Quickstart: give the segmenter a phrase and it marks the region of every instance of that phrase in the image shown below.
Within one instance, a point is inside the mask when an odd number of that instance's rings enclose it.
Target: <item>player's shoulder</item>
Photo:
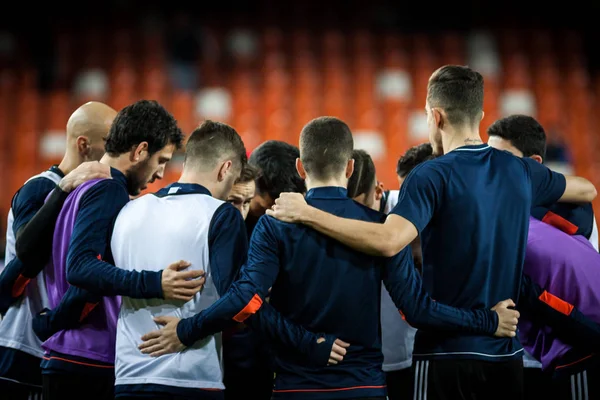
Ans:
[[[102,178],[100,179],[95,179],[85,182],[79,186],[69,194],[69,198],[80,198],[81,204],[86,204],[86,206],[97,205],[103,203],[113,204],[115,208],[119,210],[129,202],[130,200],[129,194],[126,187],[122,184],[113,179],[107,178]]]
[[[506,166],[518,167],[523,168],[527,168],[530,163],[536,163],[536,161],[528,157],[519,157],[505,150],[497,149],[490,147],[490,151],[493,152],[494,156],[491,161],[497,164],[502,164]]]
[[[449,178],[455,168],[454,158],[448,157],[444,155],[424,162],[414,167],[410,173],[406,177],[403,186],[409,186],[416,183],[418,184],[429,181],[444,181]]]
[[[53,189],[57,185],[61,178],[59,175],[51,171],[45,171],[28,179],[23,185],[20,189],[20,191],[29,190],[33,190],[50,188]]]
[[[351,200],[356,208],[356,219],[360,219],[368,222],[383,223],[386,218],[386,214],[382,212],[373,209],[355,201]]]
[[[528,233],[527,250],[527,255],[528,259],[551,260],[555,262],[559,260],[570,260],[573,253],[581,256],[588,253],[600,261],[600,256],[593,247],[587,240],[579,240],[579,237],[570,235],[547,223],[538,220],[534,218],[530,218],[530,224]]]

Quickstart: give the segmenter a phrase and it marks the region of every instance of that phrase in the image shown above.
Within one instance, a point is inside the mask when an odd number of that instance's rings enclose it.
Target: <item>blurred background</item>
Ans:
[[[583,175],[600,187],[599,151],[600,147],[600,64],[597,23],[600,2],[534,3],[523,1],[484,2],[316,1],[202,1],[192,2],[131,0],[77,3],[5,3],[0,20],[0,229],[4,231],[12,194],[31,176],[60,161],[63,155],[65,124],[71,112],[84,102],[94,100],[105,102],[117,110],[139,99],[156,99],[174,114],[186,134],[207,117],[229,123],[240,132],[249,151],[268,138],[296,143],[303,124],[320,115],[338,116],[349,124],[355,135],[355,147],[367,150],[376,162],[378,176],[387,188],[396,188],[395,165],[399,156],[409,147],[427,140],[425,109],[426,84],[431,73],[443,64],[464,64],[478,70],[485,77],[485,115],[481,133],[498,118],[519,112],[537,117],[550,137],[547,161],[552,168]],[[180,154],[168,168],[166,181],[177,180],[181,167]],[[158,181],[149,191],[165,184]]]

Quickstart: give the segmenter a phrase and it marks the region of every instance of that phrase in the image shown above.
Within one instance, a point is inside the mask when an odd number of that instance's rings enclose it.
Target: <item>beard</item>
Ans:
[[[130,196],[138,196],[148,183],[147,172],[148,161],[145,161],[131,167],[126,171],[127,187],[128,192]]]

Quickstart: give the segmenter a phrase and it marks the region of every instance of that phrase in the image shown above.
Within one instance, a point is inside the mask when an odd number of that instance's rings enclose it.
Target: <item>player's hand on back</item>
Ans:
[[[303,195],[298,193],[281,193],[279,198],[275,200],[275,203],[270,210],[266,210],[266,214],[274,217],[285,222],[296,223],[301,223],[306,219],[306,215],[310,212],[310,206],[308,206]]]
[[[336,339],[333,344],[328,361],[328,365],[335,365],[343,361],[344,357],[346,354],[347,350],[346,350],[349,346],[349,344],[339,339]],[[321,343],[325,341],[325,338],[319,338],[316,343]]]
[[[168,266],[162,273],[162,281],[163,299],[189,301],[202,289],[205,282],[204,271],[200,270],[183,271],[191,265],[188,261],[178,261]]]
[[[154,318],[154,321],[158,324],[164,327],[160,329],[149,333],[142,337],[142,342],[138,347],[142,353],[147,354],[153,357],[157,357],[162,355],[180,352],[186,348],[180,341],[177,334],[177,326],[180,320],[179,318],[165,316]]]
[[[93,179],[106,179],[111,178],[110,170],[109,166],[96,161],[89,162],[84,162],[68,174],[60,181],[59,186],[62,191],[69,193],[83,183]]]
[[[518,319],[520,316],[519,312],[515,310],[510,308],[516,306],[514,302],[510,299],[497,303],[492,309],[498,314],[499,323],[498,321],[498,327],[494,335],[498,337],[515,337],[517,329]]]

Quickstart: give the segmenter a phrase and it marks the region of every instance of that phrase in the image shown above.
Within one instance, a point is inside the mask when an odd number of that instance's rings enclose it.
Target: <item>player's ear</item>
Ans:
[[[377,182],[375,189],[375,200],[378,201],[382,199],[384,191],[384,186],[382,182]]]
[[[306,172],[304,168],[303,164],[300,158],[297,158],[296,161],[296,169],[300,177],[304,180],[306,179]]]
[[[439,129],[443,129],[444,125],[445,116],[439,108],[432,108],[432,115],[434,119],[435,123],[435,126]]]
[[[86,158],[89,154],[91,149],[88,138],[84,136],[78,136],[76,140],[77,150],[78,148],[78,153],[84,158]]]
[[[218,182],[222,182],[224,180],[228,173],[232,172],[231,168],[232,168],[232,160],[228,160],[223,163],[219,169],[217,178]]]
[[[541,156],[536,154],[535,154],[531,156],[530,157],[530,158],[541,164],[543,163],[543,160]]]
[[[355,160],[353,159],[349,159],[351,160],[348,160],[346,168],[346,173],[345,175],[348,180],[352,175],[354,171]]]
[[[130,161],[132,162],[136,162],[143,161],[145,156],[146,153],[147,155],[148,149],[148,143],[146,142],[142,142],[135,146],[133,147],[130,156]]]

